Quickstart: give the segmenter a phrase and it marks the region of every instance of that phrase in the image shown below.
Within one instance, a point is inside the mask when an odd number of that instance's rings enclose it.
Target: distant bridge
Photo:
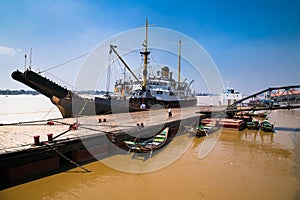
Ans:
[[[233,115],[238,112],[245,111],[271,110],[282,109],[286,109],[290,110],[291,109],[300,108],[300,85],[292,85],[294,86],[289,86],[271,87],[246,97],[242,99],[235,102],[227,107],[226,114]]]

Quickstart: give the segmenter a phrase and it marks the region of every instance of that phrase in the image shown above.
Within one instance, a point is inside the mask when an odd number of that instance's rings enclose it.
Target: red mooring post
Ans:
[[[48,138],[48,142],[51,143],[53,142],[53,134],[51,133],[49,133],[47,134]]]
[[[39,139],[40,137],[41,136],[38,135],[34,136],[34,145],[39,145],[40,143]]]

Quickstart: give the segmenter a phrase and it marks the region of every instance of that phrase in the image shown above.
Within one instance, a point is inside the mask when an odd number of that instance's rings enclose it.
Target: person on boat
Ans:
[[[172,111],[170,107],[168,110],[169,119],[171,116],[172,118]]]

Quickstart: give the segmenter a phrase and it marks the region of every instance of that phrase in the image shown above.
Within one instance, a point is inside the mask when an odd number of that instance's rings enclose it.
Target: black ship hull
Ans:
[[[100,114],[117,113],[131,112],[138,111],[142,111],[147,109],[140,108],[139,106],[130,104],[131,103],[127,100],[120,99],[108,98],[102,97],[104,98],[99,97],[95,97],[95,106],[96,114]]]
[[[90,115],[95,114],[95,105],[94,100],[85,98],[83,98],[52,81],[30,70],[27,70],[23,73],[17,70],[12,73],[12,78],[26,85],[44,95],[50,99],[53,104],[57,106],[57,107],[61,113],[63,118],[73,117],[79,115]]]
[[[158,100],[154,97],[140,98],[130,98],[129,100],[109,98],[103,97],[104,98],[95,97],[95,99],[83,98],[69,90],[46,78],[37,73],[30,70],[27,70],[23,73],[17,70],[12,73],[12,78],[26,85],[44,95],[49,98],[54,105],[58,108],[61,113],[63,118],[74,117],[82,115],[95,115],[113,113],[127,112],[140,111],[145,110],[155,105],[159,105],[164,108],[174,108],[192,106],[196,106],[196,98],[192,98],[183,100],[176,100],[170,101]],[[145,108],[140,108],[141,104],[145,104]]]

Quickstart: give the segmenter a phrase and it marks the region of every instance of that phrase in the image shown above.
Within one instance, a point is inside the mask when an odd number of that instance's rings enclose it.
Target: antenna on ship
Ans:
[[[27,62],[27,55],[25,53],[25,59],[24,68],[24,72],[26,70]]]
[[[145,25],[146,29],[145,34],[145,39],[143,43],[144,51],[139,53],[144,56],[144,60],[143,77],[143,88],[146,88],[147,82],[147,71],[148,55],[151,53],[148,50],[148,28],[149,24],[148,23],[148,19],[146,19],[146,23]]]
[[[31,70],[32,58],[32,48],[30,48],[30,61],[29,70]]]
[[[180,88],[180,74],[181,60],[181,38],[179,38],[179,40],[178,45],[179,43],[178,50],[178,88]]]
[[[226,84],[226,89],[229,89],[229,85],[231,84],[231,81],[227,81],[225,82]]]

